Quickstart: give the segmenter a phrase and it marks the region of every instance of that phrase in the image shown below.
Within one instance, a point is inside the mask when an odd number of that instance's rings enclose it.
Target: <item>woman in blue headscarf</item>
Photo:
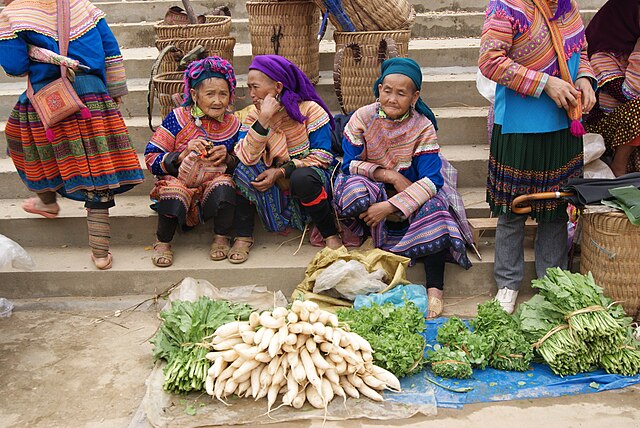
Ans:
[[[341,174],[336,178],[334,200],[339,217],[352,219],[346,223],[353,232],[362,236],[370,232],[376,247],[424,262],[429,299],[429,318],[435,318],[443,312],[444,265],[447,258],[467,269],[472,265],[466,255],[465,240],[454,216],[450,211],[449,197],[443,186],[450,192],[456,192],[443,176],[443,164],[436,135],[437,123],[433,113],[420,97],[422,74],[419,66],[414,60],[406,58],[393,58],[383,62],[380,76],[373,86],[377,101],[357,110],[345,128],[343,143],[344,156]],[[461,222],[465,224],[464,213]]]
[[[303,230],[309,221],[313,221],[328,247],[337,248],[342,245],[330,203],[330,167],[336,163],[331,148],[331,131],[333,120],[328,108],[320,98],[306,75],[295,65],[285,58],[275,55],[255,56],[249,68],[248,87],[252,101],[256,108],[243,121],[235,153],[240,161],[233,176],[239,191],[236,210],[237,223],[236,241],[229,255],[230,261],[238,263],[247,259],[253,240],[255,210],[267,229],[274,232],[283,232],[289,228]]]

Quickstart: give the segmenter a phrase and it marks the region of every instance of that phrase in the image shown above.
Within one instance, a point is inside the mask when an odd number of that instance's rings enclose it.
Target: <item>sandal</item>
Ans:
[[[428,296],[428,313],[430,314],[432,313],[436,315],[432,316],[427,316],[426,319],[433,319],[437,318],[442,314],[444,305],[443,304],[443,300],[437,297],[433,296]]]
[[[40,215],[46,218],[52,219],[57,217],[60,209],[57,203],[49,205],[55,205],[57,209],[53,211],[47,211],[37,208],[37,205],[40,201],[38,197],[34,197],[26,199],[21,206],[24,211],[28,213]]]
[[[253,238],[240,237],[236,237],[233,247],[229,250],[228,256],[229,262],[235,264],[239,264],[243,263],[248,260],[249,252],[252,247],[254,243]],[[249,243],[249,245],[245,247],[240,248],[235,245],[239,242]],[[237,258],[233,258],[234,255]]]
[[[100,258],[95,257],[95,256],[92,252],[91,257],[91,258],[95,266],[100,270],[107,270],[111,268],[112,266],[112,262],[113,258],[111,252],[108,252],[106,257]]]
[[[153,253],[152,257],[152,261],[155,266],[160,267],[170,267],[173,263],[173,253],[171,249],[171,245],[168,243],[159,242],[159,241],[153,244],[154,255]],[[165,249],[158,248],[163,245],[166,246]]]
[[[230,250],[229,242],[230,238],[229,236],[221,235],[216,234],[212,243],[210,247],[210,259],[214,261],[220,261],[226,259]],[[223,244],[215,242],[219,239],[225,239],[226,242]]]

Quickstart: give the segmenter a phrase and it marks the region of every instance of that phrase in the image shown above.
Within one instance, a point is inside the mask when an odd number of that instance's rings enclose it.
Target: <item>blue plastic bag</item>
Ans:
[[[411,284],[406,285],[399,285],[384,293],[377,294],[377,293],[356,296],[354,303],[354,307],[356,310],[362,307],[368,307],[373,304],[382,305],[386,303],[393,303],[396,307],[403,306],[405,300],[412,301],[423,313],[425,317],[428,315],[428,299],[426,290],[423,285]]]

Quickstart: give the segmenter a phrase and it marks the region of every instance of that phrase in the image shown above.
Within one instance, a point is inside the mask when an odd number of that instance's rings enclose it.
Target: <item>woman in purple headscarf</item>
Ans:
[[[600,134],[604,137],[609,157],[613,156],[610,166],[616,177],[631,172],[640,171],[640,43],[640,2],[636,0],[609,0],[597,13],[588,26],[586,32],[590,62],[598,80],[598,103],[589,116],[586,122],[588,131]]]
[[[235,153],[240,161],[234,173],[234,179],[240,194],[236,205],[236,240],[229,254],[229,261],[239,263],[247,259],[253,239],[255,209],[268,231],[282,232],[289,228],[303,229],[310,220],[314,222],[329,248],[337,248],[343,244],[338,235],[336,221],[329,201],[330,185],[330,168],[335,162],[331,149],[331,128],[334,122],[328,108],[320,98],[306,75],[290,61],[277,55],[255,56],[249,68],[248,85],[252,101],[256,108],[243,121]]]

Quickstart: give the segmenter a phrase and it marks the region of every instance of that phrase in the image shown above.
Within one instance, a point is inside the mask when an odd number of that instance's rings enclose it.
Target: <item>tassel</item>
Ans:
[[[91,111],[86,107],[83,107],[81,110],[81,117],[86,120],[91,119],[92,117]]]
[[[572,120],[570,126],[570,131],[573,136],[577,137],[581,137],[585,135],[586,131],[582,123],[578,120]]]
[[[47,129],[45,133],[46,137],[49,142],[54,142],[54,141],[56,137],[54,131],[50,128],[48,129]]]

